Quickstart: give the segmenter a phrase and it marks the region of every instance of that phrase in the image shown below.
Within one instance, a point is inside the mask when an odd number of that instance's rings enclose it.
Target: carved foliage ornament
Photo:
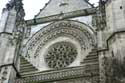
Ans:
[[[77,50],[74,45],[68,42],[59,42],[55,44],[54,44],[51,46],[50,47],[46,55],[45,54],[45,59],[47,63],[47,65],[51,68],[58,69],[63,68],[71,64],[76,58],[77,54]]]
[[[43,28],[32,37],[31,40],[30,39],[26,45],[26,49],[24,49],[28,51],[24,54],[25,56],[30,58],[31,55],[36,56],[34,57],[38,56],[40,51],[45,44],[46,46],[46,42],[47,43],[54,40],[55,39],[61,36],[65,36],[69,38],[73,39],[79,42],[81,46],[82,49],[89,49],[87,48],[95,46],[96,42],[94,37],[94,33],[90,27],[86,25],[76,21],[60,21],[53,23]],[[35,50],[35,54],[32,53],[32,51],[33,51]],[[35,47],[36,49],[34,49]]]
[[[17,79],[10,83],[26,83],[37,82],[35,81],[39,82],[37,81],[41,82],[52,81],[58,80],[62,79],[60,80],[64,79],[62,80],[69,79],[82,77],[82,80],[84,76],[84,80],[92,80],[91,77],[92,77],[89,71],[88,73],[87,71],[86,73],[85,67],[81,66],[83,67],[79,67],[70,69],[66,69],[57,71],[57,70],[53,72],[51,71],[47,73],[41,73],[43,74],[39,73],[39,75],[35,75],[28,77],[20,79]],[[94,72],[93,76],[95,76],[96,76],[98,72],[96,72],[96,74],[95,71],[91,72],[92,74]]]

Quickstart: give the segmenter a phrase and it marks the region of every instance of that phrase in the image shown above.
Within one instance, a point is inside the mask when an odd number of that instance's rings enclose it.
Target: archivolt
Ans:
[[[40,51],[44,45],[45,45],[51,41],[52,41],[57,38],[61,36],[64,36],[75,40],[79,42],[81,46],[81,49],[85,49],[84,50],[92,47],[96,45],[96,39],[95,34],[93,29],[85,24],[77,21],[73,21],[69,20],[67,21],[60,21],[52,23],[47,26],[46,26],[40,30],[27,42],[26,47],[27,53],[26,51],[25,56],[31,56],[33,55],[34,57],[38,56]]]

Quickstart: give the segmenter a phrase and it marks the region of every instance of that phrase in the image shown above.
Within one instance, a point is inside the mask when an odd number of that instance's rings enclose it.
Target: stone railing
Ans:
[[[61,70],[56,70],[45,72],[40,72],[35,75],[26,77],[25,78],[21,78],[13,80],[13,82],[11,83],[25,83],[40,82],[45,82],[52,81],[61,80],[70,79],[84,77],[82,78],[87,78],[88,80],[88,76],[91,80],[93,78],[91,77],[98,76],[99,76],[99,72],[98,65],[94,65],[96,66],[90,66],[89,68],[85,66],[76,67],[72,68],[68,68]]]

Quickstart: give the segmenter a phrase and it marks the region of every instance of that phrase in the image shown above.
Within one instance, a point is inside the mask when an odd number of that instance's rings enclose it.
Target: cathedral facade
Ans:
[[[24,19],[25,14],[23,6],[22,0],[12,0],[7,3],[5,8],[3,9],[2,16],[0,22],[0,83],[125,83],[125,22],[125,0],[99,0],[99,7],[95,7],[87,0],[50,0],[40,12],[36,14],[34,18],[29,20]]]

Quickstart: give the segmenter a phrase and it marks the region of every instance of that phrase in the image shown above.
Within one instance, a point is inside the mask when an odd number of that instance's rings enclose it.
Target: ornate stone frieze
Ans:
[[[40,30],[35,34],[31,38],[26,44],[24,48],[23,49],[22,56],[23,56],[37,68],[39,68],[40,71],[53,69],[57,69],[64,68],[60,66],[62,66],[67,67],[80,66],[80,63],[82,60],[87,54],[96,44],[95,38],[95,34],[93,30],[88,26],[84,24],[77,21],[73,21],[70,20],[66,21],[60,21],[52,23],[46,26]],[[53,60],[50,61],[52,62],[46,61],[47,53],[51,47],[59,43],[60,42],[68,42],[70,46],[68,47],[73,47],[70,45],[74,45],[76,51],[78,52],[75,52],[75,57],[71,58],[73,57],[68,58],[68,60],[66,60],[70,62],[65,62],[64,60],[60,61],[57,63],[56,64],[54,63],[51,65],[48,64],[53,62],[51,61],[57,62]],[[68,53],[69,48],[68,50],[63,53]],[[53,55],[54,54],[58,52],[53,51]],[[64,64],[59,66],[58,63],[62,64]],[[74,60],[69,60],[69,59],[73,59]],[[61,54],[60,52],[59,56]],[[64,51],[59,51],[62,52]],[[72,50],[74,50],[73,48]],[[58,58],[57,56],[56,58]],[[41,65],[42,64],[44,65]],[[65,64],[65,66],[64,65]]]
[[[50,41],[52,41],[57,38],[61,36],[65,36],[75,40],[78,41],[83,49],[88,49],[89,47],[93,47],[95,44],[94,34],[90,28],[91,27],[89,27],[86,25],[78,22],[72,21],[58,21],[60,22],[56,22],[49,25],[43,28],[32,37],[26,45],[27,54],[26,52],[25,56],[30,56],[30,53],[34,50],[35,50],[34,48],[36,47],[36,51],[34,55],[34,56],[38,56],[40,54],[38,54],[40,50],[41,50],[44,45]]]
[[[86,39],[87,40],[85,37],[84,35],[83,37],[82,33],[81,35],[77,36],[78,34],[78,32],[73,31],[75,30],[63,29],[62,29],[55,31],[55,32],[50,34],[45,37],[42,38],[44,38],[43,41],[42,40],[39,46],[38,46],[34,55],[36,56],[40,55],[38,54],[42,48],[45,44],[46,43],[55,39],[61,36],[64,36],[69,37],[78,41],[79,41],[82,48],[84,49],[88,48],[84,45],[86,45],[85,42]],[[84,41],[82,38],[83,38],[84,36]],[[33,49],[32,46],[31,49]],[[33,43],[36,44],[38,43]],[[79,33],[80,34],[80,31]]]
[[[53,71],[40,73],[40,72],[36,75],[23,78],[17,79],[16,79],[11,83],[25,83],[38,82],[42,82],[53,81],[60,80],[71,79],[76,78],[74,79],[78,78],[82,77],[80,78],[84,77],[84,81],[86,79],[89,81],[91,81],[92,78],[90,77],[98,77],[99,76],[98,73],[98,67],[95,67],[95,65],[91,66],[90,65],[90,69],[86,69],[84,66],[72,68],[60,70]],[[92,72],[85,72],[89,70]],[[93,69],[92,71],[90,70]]]
[[[54,82],[59,83],[91,83],[90,79],[91,80],[89,77],[85,77],[87,78],[82,78],[70,79],[67,80],[55,81],[51,83],[56,83]]]

